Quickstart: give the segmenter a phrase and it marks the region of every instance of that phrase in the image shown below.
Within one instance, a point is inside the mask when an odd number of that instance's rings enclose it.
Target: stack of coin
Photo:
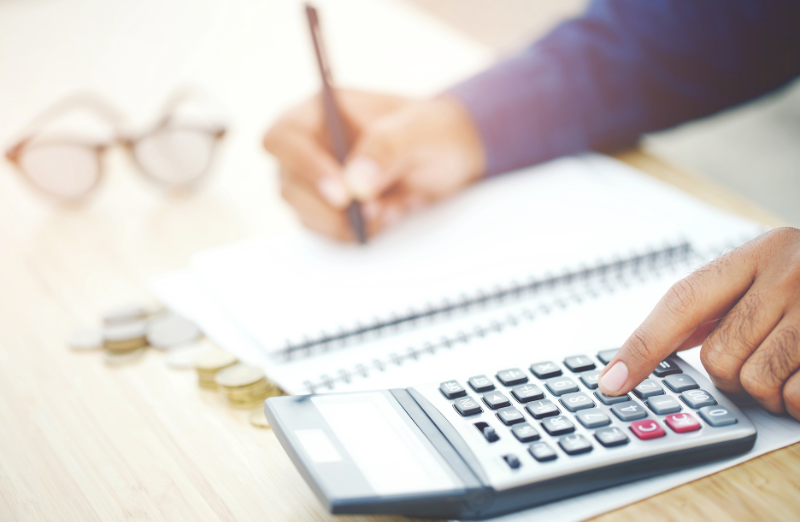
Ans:
[[[195,361],[195,366],[198,376],[198,384],[202,387],[208,389],[217,390],[218,386],[215,377],[218,372],[237,363],[238,359],[234,355],[219,349],[210,349],[199,354]]]
[[[103,346],[106,350],[105,361],[110,364],[120,364],[138,358],[147,344],[146,336],[147,316],[147,309],[142,303],[126,303],[110,307],[102,313],[103,325]]]
[[[261,406],[266,398],[280,394],[279,390],[276,385],[267,379],[263,371],[259,367],[243,364],[236,364],[222,370],[215,377],[216,384],[224,391],[230,406],[240,409],[250,409]]]

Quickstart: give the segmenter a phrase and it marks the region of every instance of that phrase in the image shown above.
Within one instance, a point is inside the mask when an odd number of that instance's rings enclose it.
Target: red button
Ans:
[[[677,433],[684,433],[699,430],[701,426],[699,422],[690,414],[686,413],[681,413],[677,414],[671,414],[666,417],[666,423],[671,429]]]
[[[630,428],[637,437],[642,440],[645,440],[657,438],[665,436],[665,432],[657,422],[652,420],[640,420],[638,421],[632,422]]]

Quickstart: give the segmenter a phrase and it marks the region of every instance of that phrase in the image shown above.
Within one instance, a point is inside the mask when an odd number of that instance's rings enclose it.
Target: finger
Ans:
[[[800,372],[795,372],[786,382],[783,389],[783,398],[787,413],[796,419],[800,421]]]
[[[264,147],[277,158],[283,167],[292,175],[301,177],[313,186],[318,193],[331,205],[337,208],[345,208],[351,200],[350,194],[343,180],[341,167],[336,160],[324,146],[315,138],[314,134],[304,129],[294,128],[290,125],[276,125],[265,134],[263,141]]]
[[[391,126],[380,125],[363,132],[352,153],[352,157],[346,165],[344,172],[344,180],[350,192],[356,198],[362,201],[368,201],[376,198],[393,184],[402,176],[403,170],[395,167],[397,163],[401,160],[403,152],[400,143],[402,139]]]
[[[753,282],[756,264],[751,252],[752,246],[748,243],[702,267],[677,283],[665,294],[645,320],[626,341],[600,375],[599,386],[601,391],[609,395],[626,394],[645,378],[663,359],[682,345],[699,326],[722,316],[747,290]]]
[[[716,319],[701,325],[675,350],[680,351],[692,348],[703,344],[708,336],[719,323],[721,319]]]
[[[776,295],[775,285],[767,278],[759,278],[749,290],[719,322],[716,328],[710,333],[701,350],[701,360],[711,379],[718,388],[731,393],[741,393],[740,374],[745,363],[780,322],[785,308],[784,300]]]
[[[303,224],[308,228],[342,241],[352,241],[356,239],[349,227],[344,212],[332,207],[324,200],[306,183],[288,173],[282,173],[281,180],[281,194],[284,200],[292,206],[297,213]]]
[[[800,312],[794,311],[791,315],[786,315],[741,368],[740,378],[742,387],[767,410],[777,413],[785,412],[783,397],[784,384],[800,367]]]

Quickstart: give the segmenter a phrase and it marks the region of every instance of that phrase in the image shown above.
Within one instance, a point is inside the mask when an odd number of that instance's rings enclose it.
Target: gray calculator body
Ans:
[[[265,404],[266,415],[279,441],[323,504],[335,514],[399,514],[413,517],[481,519],[676,470],[749,450],[755,442],[756,428],[739,409],[687,363],[674,355],[661,364],[667,370],[651,377],[624,401],[613,404],[596,389],[596,375],[610,356],[600,357],[577,356],[586,362],[581,367],[548,361],[549,373],[537,372],[542,366],[504,370],[480,376],[457,376],[454,380],[393,390],[269,398]]]

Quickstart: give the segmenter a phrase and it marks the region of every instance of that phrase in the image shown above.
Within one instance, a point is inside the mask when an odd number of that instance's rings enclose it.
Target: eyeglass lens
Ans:
[[[137,161],[144,170],[155,179],[169,185],[180,185],[190,183],[204,174],[208,168],[211,161],[215,142],[215,136],[209,132],[201,130],[166,128],[144,137],[135,144],[133,151]]]
[[[39,188],[52,194],[67,199],[79,197],[91,189],[97,181],[100,173],[100,167],[97,153],[93,148],[75,144],[43,144],[27,148],[20,158],[20,165],[22,169]]]

